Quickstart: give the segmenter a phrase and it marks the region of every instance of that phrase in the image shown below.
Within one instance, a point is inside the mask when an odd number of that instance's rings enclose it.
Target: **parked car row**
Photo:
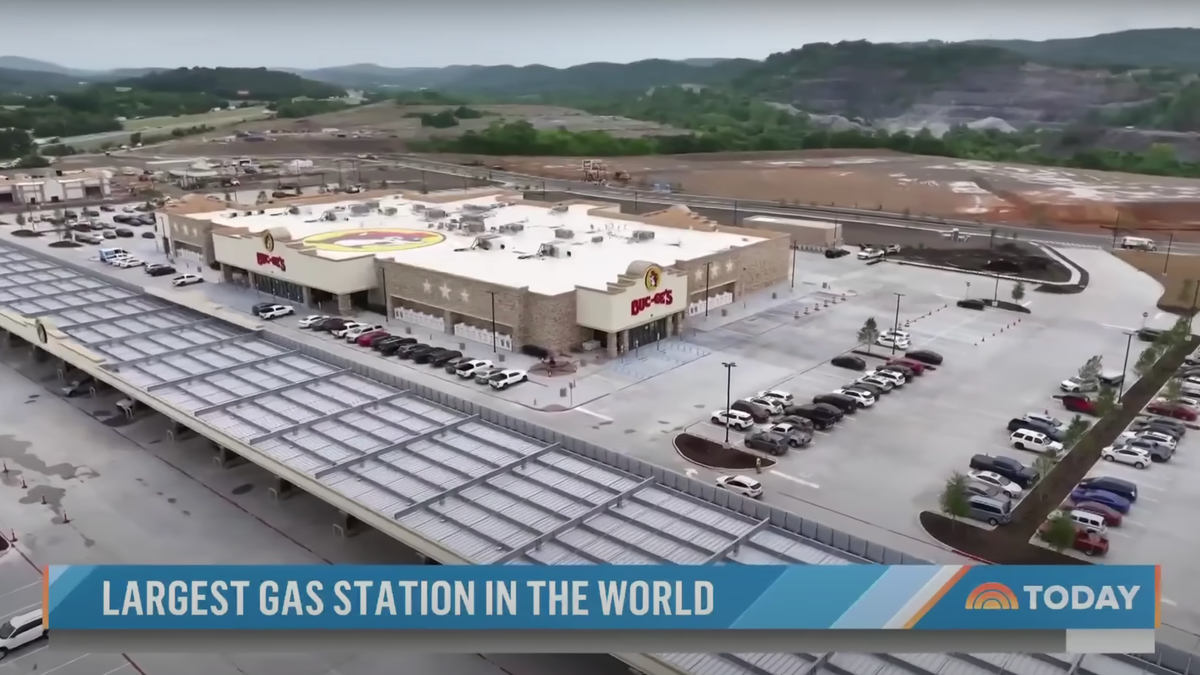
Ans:
[[[881,397],[901,388],[924,373],[929,363],[903,356],[861,375],[857,379],[827,393],[814,396],[810,403],[799,403],[790,392],[775,390],[760,391],[754,395],[731,402],[728,408],[712,411],[710,421],[714,424],[745,432],[744,446],[775,456],[783,455],[790,450],[807,447],[812,443],[814,430],[824,431],[833,427],[846,416],[873,407]],[[928,351],[928,359],[941,362],[941,355]]]
[[[523,370],[499,367],[490,360],[470,357],[458,350],[439,347],[420,342],[417,338],[392,334],[381,325],[322,315],[310,315],[299,320],[298,327],[320,333],[328,333],[333,337],[358,346],[371,349],[383,356],[395,356],[400,359],[444,369],[447,373],[457,375],[460,379],[467,380],[499,390],[528,381],[528,372]],[[256,314],[260,308],[271,313],[271,306],[265,303],[254,307]]]

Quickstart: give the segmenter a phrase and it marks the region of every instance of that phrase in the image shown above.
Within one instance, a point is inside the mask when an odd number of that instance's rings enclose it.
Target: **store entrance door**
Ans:
[[[657,342],[669,336],[669,330],[667,317],[665,317],[643,325],[628,329],[629,338],[628,342],[630,350]]]

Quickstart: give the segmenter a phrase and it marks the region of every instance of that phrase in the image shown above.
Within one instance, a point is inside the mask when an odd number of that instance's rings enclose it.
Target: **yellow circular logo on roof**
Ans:
[[[647,289],[651,291],[657,290],[662,281],[663,270],[656,266],[651,266],[646,271],[644,277],[644,282]]]
[[[264,232],[262,238],[262,242],[264,249],[268,252],[273,252],[275,247],[275,241],[273,235],[269,232]]]
[[[445,236],[437,232],[404,229],[381,228],[377,229],[360,229],[329,232],[311,236],[303,240],[304,247],[333,252],[351,252],[370,253],[404,251],[435,245],[445,240]]]

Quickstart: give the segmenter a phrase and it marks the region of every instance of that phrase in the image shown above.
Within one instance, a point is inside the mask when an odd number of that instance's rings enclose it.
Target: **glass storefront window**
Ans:
[[[281,299],[303,304],[304,300],[304,290],[302,286],[269,276],[254,274],[254,286],[257,291]]]

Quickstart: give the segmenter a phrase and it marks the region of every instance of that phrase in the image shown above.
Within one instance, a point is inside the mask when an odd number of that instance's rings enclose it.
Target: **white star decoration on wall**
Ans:
[[[727,261],[725,266],[728,273],[732,273],[734,269],[734,263],[732,260],[728,260],[730,261]]]
[[[429,295],[432,291],[432,284],[427,279],[423,284],[424,292]]]
[[[697,268],[695,272],[695,278],[698,283],[704,280],[705,272],[703,268]]]
[[[451,292],[452,289],[447,285],[443,283],[439,290],[444,298],[449,300]]]
[[[470,298],[468,291],[464,290],[459,293],[463,303],[465,303],[469,302],[469,296]]]

